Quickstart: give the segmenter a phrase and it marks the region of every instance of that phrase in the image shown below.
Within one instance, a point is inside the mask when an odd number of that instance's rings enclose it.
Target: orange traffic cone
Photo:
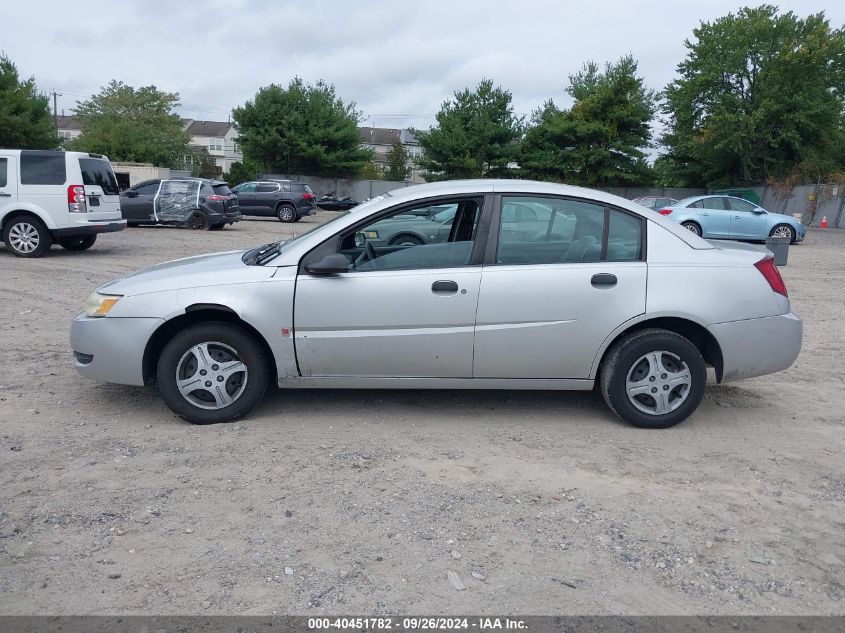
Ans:
[[[820,226],[822,229],[826,229],[828,226],[827,220],[826,216],[823,216]]]

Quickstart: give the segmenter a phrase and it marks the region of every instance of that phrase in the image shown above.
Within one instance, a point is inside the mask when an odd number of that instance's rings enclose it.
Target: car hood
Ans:
[[[128,296],[180,289],[261,281],[270,278],[276,272],[276,267],[250,266],[243,263],[242,258],[245,251],[241,250],[197,256],[167,262],[150,267],[109,282],[99,287],[97,292]]]

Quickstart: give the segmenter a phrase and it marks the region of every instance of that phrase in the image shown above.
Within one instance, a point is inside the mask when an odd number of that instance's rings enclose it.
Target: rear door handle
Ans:
[[[449,280],[440,280],[434,282],[431,287],[433,293],[437,293],[450,294],[457,293],[459,288],[457,283],[453,281]]]
[[[617,278],[614,274],[604,273],[600,273],[592,276],[591,281],[591,285],[594,287],[609,287],[617,285]]]

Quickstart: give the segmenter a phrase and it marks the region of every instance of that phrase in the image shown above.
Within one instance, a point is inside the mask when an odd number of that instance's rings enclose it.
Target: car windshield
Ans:
[[[365,210],[369,207],[383,200],[391,194],[388,193],[371,199],[357,206],[351,211],[340,211],[338,215],[324,223],[318,224],[310,228],[306,231],[286,240],[282,240],[253,248],[245,253],[242,259],[247,265],[264,265],[315,231],[333,223],[352,214],[358,214],[361,210]]]

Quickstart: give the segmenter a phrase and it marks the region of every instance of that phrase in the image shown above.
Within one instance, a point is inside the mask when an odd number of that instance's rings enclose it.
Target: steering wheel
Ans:
[[[377,257],[371,242],[367,241],[365,244],[364,250],[362,252],[354,262],[354,266],[357,267],[369,261],[374,261]]]

